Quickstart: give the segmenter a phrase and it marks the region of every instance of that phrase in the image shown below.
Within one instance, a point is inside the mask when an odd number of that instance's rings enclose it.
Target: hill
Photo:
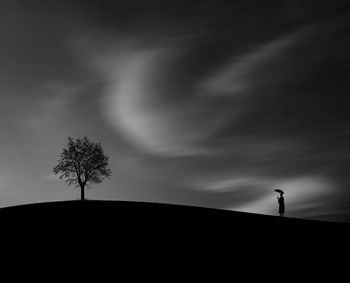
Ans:
[[[331,232],[341,239],[349,231],[350,224],[289,218],[285,217],[271,216],[224,210],[189,206],[155,203],[120,201],[74,201],[50,202],[7,207],[0,209],[0,220],[2,224],[14,228],[30,228],[62,231],[66,229],[93,233],[98,229],[102,232],[117,234],[122,232],[128,234],[144,233],[154,234],[161,233],[168,236],[175,235],[181,235],[207,237],[219,237],[223,240],[229,238],[252,238],[256,237],[277,240],[293,237],[294,241],[315,237],[319,238]]]
[[[155,203],[116,201],[89,201],[73,201],[51,202],[0,208],[1,237],[6,245],[22,254],[41,254],[41,258],[58,261],[63,258],[66,265],[75,266],[77,257],[84,265],[97,262],[103,267],[107,258],[111,257],[110,267],[115,262],[120,262],[125,266],[146,266],[152,270],[155,263],[170,267],[173,271],[177,266],[188,267],[199,263],[203,266],[229,264],[237,263],[245,268],[267,265],[269,270],[277,265],[295,264],[295,257],[299,265],[303,263],[306,269],[314,260],[318,263],[343,261],[339,253],[346,255],[349,248],[349,224],[276,217],[215,209]]]

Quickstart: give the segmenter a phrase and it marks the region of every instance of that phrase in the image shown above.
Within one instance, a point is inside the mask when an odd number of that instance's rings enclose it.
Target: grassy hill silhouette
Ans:
[[[277,237],[281,234],[285,236],[292,235],[298,237],[301,231],[304,238],[310,235],[320,235],[332,231],[337,234],[342,234],[348,232],[349,224],[299,219],[284,217],[263,215],[217,209],[170,204],[123,201],[111,201],[90,200],[86,201],[62,201],[31,204],[0,208],[0,220],[3,224],[19,226],[44,227],[56,229],[68,227],[75,229],[82,228],[87,230],[95,228],[111,231],[115,229],[124,230],[130,233],[140,230],[158,232],[177,232],[182,231],[194,234],[223,234],[227,237],[243,235],[248,236],[252,233],[258,232],[262,235]]]
[[[296,257],[307,266],[311,260],[323,261],[325,254],[335,259],[339,251],[345,254],[349,244],[349,224],[341,223],[285,218],[224,210],[168,204],[121,201],[105,201],[90,200],[86,201],[67,201],[40,203],[8,207],[0,209],[1,235],[7,245],[15,246],[17,250],[31,254],[44,251],[45,256],[51,258],[57,254],[64,258],[73,251],[80,259],[89,260],[103,259],[109,253],[121,263],[126,258],[132,258],[131,262],[142,259],[142,265],[152,266],[151,258],[157,256],[157,262],[171,262],[174,269],[178,263],[177,257],[184,264],[189,265],[196,261],[213,263],[224,255],[228,256],[229,260],[255,266],[276,264],[270,261],[264,262],[270,256],[283,263],[294,262]],[[74,263],[75,259],[68,259]]]

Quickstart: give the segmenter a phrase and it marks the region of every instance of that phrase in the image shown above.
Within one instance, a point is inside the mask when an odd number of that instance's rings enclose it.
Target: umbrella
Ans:
[[[280,189],[275,189],[274,191],[279,193],[284,194],[284,192]]]

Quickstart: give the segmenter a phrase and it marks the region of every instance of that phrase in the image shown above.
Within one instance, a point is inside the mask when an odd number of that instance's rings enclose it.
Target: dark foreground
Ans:
[[[298,262],[299,266],[303,261],[307,269],[314,261],[327,262],[334,262],[348,256],[350,237],[349,224],[285,218],[195,207],[149,203],[109,201],[66,201],[18,206],[0,209],[1,232],[2,242],[21,251],[30,249],[34,253],[44,250],[51,255],[63,256],[70,262],[70,252],[75,251],[87,265],[101,261],[108,261],[106,254],[112,257],[110,264],[120,260],[124,263],[129,260],[130,264],[153,265],[154,261],[169,264],[189,265],[201,262],[201,264],[216,264],[221,261],[231,264],[239,262],[246,266],[267,265],[272,269]]]
[[[288,238],[293,238],[293,241],[305,241],[321,239],[326,235],[330,237],[336,236],[339,242],[349,233],[350,224],[307,220],[284,217],[262,215],[223,210],[168,204],[118,201],[89,201],[73,201],[51,202],[8,207],[0,209],[0,219],[2,226],[17,230],[26,229],[26,233],[35,233],[39,231],[77,233],[83,233],[95,234],[100,237],[104,234],[128,238],[136,238],[140,239],[150,237],[170,238],[176,235],[179,239],[204,238],[223,241],[236,238],[245,240],[252,239],[258,240],[263,239],[267,240],[272,239],[276,242],[284,242]]]

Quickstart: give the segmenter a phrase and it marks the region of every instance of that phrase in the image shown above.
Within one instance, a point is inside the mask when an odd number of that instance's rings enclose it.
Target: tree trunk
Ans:
[[[86,187],[82,184],[80,185],[81,187],[81,201],[85,201],[85,194],[84,187]]]

